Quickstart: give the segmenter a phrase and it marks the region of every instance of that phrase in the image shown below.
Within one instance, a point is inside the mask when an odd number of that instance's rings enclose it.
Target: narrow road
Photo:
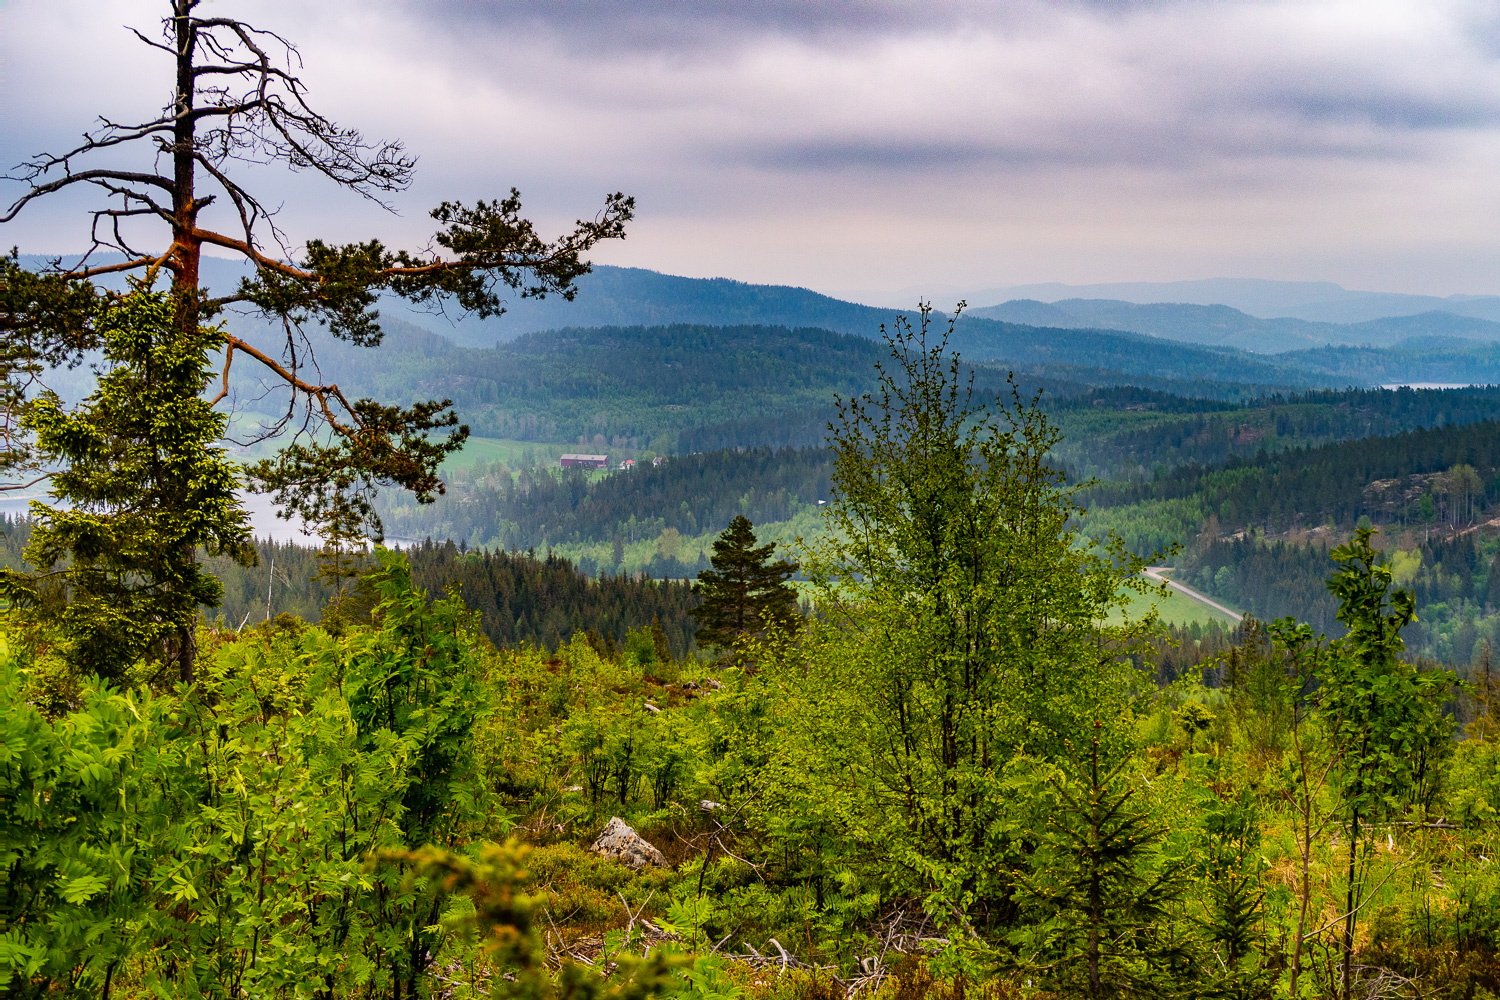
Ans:
[[[1189,587],[1167,578],[1163,574],[1170,571],[1171,567],[1162,566],[1144,568],[1144,575],[1157,582],[1164,583],[1188,597],[1226,614],[1238,621],[1243,620],[1243,615]]]

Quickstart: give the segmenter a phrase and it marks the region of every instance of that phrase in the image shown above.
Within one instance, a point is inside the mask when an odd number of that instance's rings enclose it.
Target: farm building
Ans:
[[[576,467],[596,469],[603,469],[608,467],[608,457],[604,455],[580,454],[563,454],[560,458],[560,465],[564,468]]]

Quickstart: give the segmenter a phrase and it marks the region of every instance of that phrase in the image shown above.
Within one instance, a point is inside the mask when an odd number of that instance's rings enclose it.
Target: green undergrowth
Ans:
[[[861,788],[859,743],[879,741],[878,730],[838,734],[824,726],[854,723],[851,656],[837,630],[811,623],[804,634],[747,648],[734,663],[674,659],[649,627],[616,644],[582,633],[556,651],[494,648],[479,635],[462,603],[412,592],[401,558],[387,555],[373,615],[352,608],[312,625],[288,615],[240,635],[203,630],[201,672],[191,687],[144,683],[130,691],[65,676],[53,649],[16,635],[0,648],[0,790],[11,806],[0,819],[5,913],[0,969],[11,996],[113,995],[478,997],[512,989],[497,973],[526,968],[493,929],[521,927],[540,953],[578,958],[533,984],[547,996],[572,975],[591,990],[652,988],[701,1000],[834,1000],[854,989],[879,1000],[1085,996],[1050,986],[1036,956],[1065,939],[1067,912],[1040,908],[1078,858],[1058,836],[1075,827],[1088,769],[1022,752],[999,772],[1004,801],[989,850],[1008,887],[985,898],[924,888],[899,828],[876,827]],[[1155,918],[1178,958],[1171,975],[1207,996],[1267,996],[1287,980],[1303,871],[1290,788],[1292,739],[1248,644],[1220,683],[1141,684],[1110,725],[1123,741],[1103,795],[1124,794],[1152,839],[1130,864],[1139,877],[1171,879]],[[1361,876],[1370,893],[1355,942],[1360,963],[1424,982],[1428,997],[1494,997],[1500,959],[1500,756],[1491,737],[1471,736],[1432,758],[1422,789],[1372,839]],[[1340,914],[1344,850],[1336,834],[1317,837],[1306,867],[1311,911],[1325,924]],[[635,871],[588,848],[616,815],[659,848],[668,864]],[[1305,995],[1321,995],[1337,964],[1336,938],[1327,933],[1312,944]],[[601,981],[586,978],[611,963],[632,970]],[[666,966],[637,965],[650,949]],[[1314,806],[1335,810],[1333,788]]]

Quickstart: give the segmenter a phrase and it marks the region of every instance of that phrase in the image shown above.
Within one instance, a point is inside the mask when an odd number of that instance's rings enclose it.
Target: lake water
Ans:
[[[283,543],[292,542],[307,546],[318,546],[321,542],[316,536],[308,533],[300,519],[290,521],[276,517],[269,497],[258,494],[242,493],[241,499],[250,515],[254,537],[268,539]],[[12,516],[26,513],[31,499],[46,500],[45,493],[38,491],[28,491],[22,495],[10,494],[0,494],[0,513]]]
[[[1438,390],[1486,387],[1487,383],[1447,383],[1425,382],[1401,383],[1383,384],[1380,388],[1389,389],[1396,389],[1401,388]]]

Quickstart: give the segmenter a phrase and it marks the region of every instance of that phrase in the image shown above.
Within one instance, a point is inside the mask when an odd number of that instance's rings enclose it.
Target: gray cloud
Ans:
[[[448,30],[504,32],[543,32],[565,38],[571,45],[591,51],[718,51],[751,43],[768,36],[793,37],[823,42],[886,33],[949,28],[994,15],[995,5],[978,3],[913,3],[906,0],[755,0],[751,2],[714,2],[710,0],[422,0],[414,7]]]
[[[442,198],[488,196],[518,183],[546,225],[560,228],[618,187],[640,194],[643,214],[629,242],[605,253],[619,263],[840,288],[887,281],[1003,282],[1205,277],[1204,267],[1262,276],[1327,278],[1358,286],[1363,274],[1409,291],[1490,290],[1500,199],[1492,180],[1500,147],[1500,9],[1485,4],[1418,0],[1310,0],[1304,3],[1049,3],[755,2],[512,0],[218,2],[215,9],[242,13],[301,42],[314,100],[341,121],[379,136],[403,136],[423,159],[417,187],[399,202],[400,218],[374,217],[310,179],[266,173],[262,182],[286,199],[290,235],[420,241],[425,207]],[[160,107],[166,80],[116,25],[153,25],[160,0],[10,0],[2,12],[7,82],[0,155],[12,162],[81,129],[94,111]],[[64,231],[65,216],[40,212],[0,236],[26,245]]]
[[[1381,24],[1380,5],[1016,5],[999,15],[959,5],[815,4],[503,5],[484,29],[513,35],[503,70],[514,92],[541,93],[555,105],[651,114],[670,124],[651,138],[717,164],[731,162],[782,170],[887,169],[899,174],[950,167],[1102,164],[1188,166],[1221,157],[1412,157],[1433,134],[1486,130],[1500,123],[1500,81],[1492,19],[1437,5],[1387,5],[1390,24]],[[612,37],[646,23],[672,48],[673,58],[575,45],[577,38]],[[463,45],[489,45],[497,36],[475,29]],[[448,4],[438,22],[448,25],[458,8]]]

